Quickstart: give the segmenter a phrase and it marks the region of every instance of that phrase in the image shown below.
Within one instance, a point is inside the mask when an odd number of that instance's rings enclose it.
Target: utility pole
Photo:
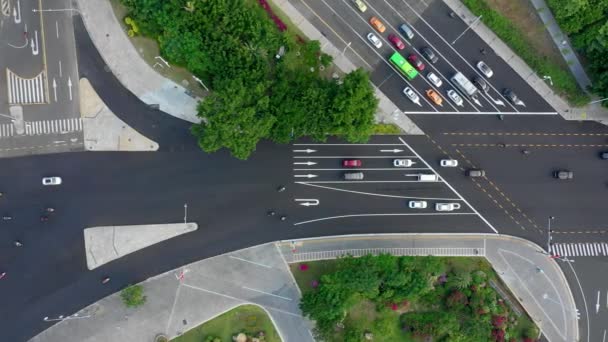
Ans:
[[[547,249],[547,253],[551,254],[550,250],[551,240],[552,242],[551,232],[552,234],[551,227],[551,222],[556,218],[553,216],[549,216],[548,219],[548,232]]]

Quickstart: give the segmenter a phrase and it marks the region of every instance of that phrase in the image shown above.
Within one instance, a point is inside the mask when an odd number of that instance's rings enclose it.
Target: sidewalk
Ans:
[[[114,15],[110,2],[106,0],[77,0],[78,8],[92,41],[107,65],[124,87],[128,89],[145,103],[159,105],[159,109],[175,117],[192,122],[200,122],[196,114],[196,107],[201,98],[193,98],[186,94],[186,89],[180,85],[161,76],[145,63],[127,37],[118,20]]]
[[[523,79],[559,113],[565,120],[591,120],[600,122],[608,125],[608,109],[601,106],[600,103],[591,104],[581,108],[573,108],[553,91],[539,75],[538,75],[498,37],[482,22],[478,21],[478,23],[470,28],[487,44],[492,47],[493,51],[513,68],[514,71]],[[467,23],[472,23],[476,21],[477,17],[459,0],[443,0],[445,4],[463,20]],[[559,43],[557,48],[561,48],[561,42],[563,39],[558,39]],[[549,12],[549,8],[545,8],[542,12]]]
[[[272,242],[199,261],[154,277],[143,282],[144,293],[147,297],[146,303],[139,308],[129,309],[122,303],[119,291],[78,312],[78,319],[65,319],[30,340],[32,342],[55,342],[78,341],[96,342],[115,341],[131,341],[152,342],[157,334],[164,334],[171,339],[223,313],[243,304],[253,304],[259,306],[266,311],[273,322],[283,342],[314,342],[310,331],[311,323],[302,317],[299,307],[300,292],[280,252]]]
[[[579,333],[574,298],[565,276],[555,260],[542,253],[542,248],[526,240],[514,237],[497,235],[470,234],[370,234],[368,235],[342,236],[326,238],[314,238],[280,242],[279,245],[285,259],[289,263],[327,259],[333,259],[346,254],[357,256],[372,254],[388,253],[396,255],[432,256],[457,256],[484,257],[489,261],[513,294],[542,331],[549,342],[570,342],[579,340]]]

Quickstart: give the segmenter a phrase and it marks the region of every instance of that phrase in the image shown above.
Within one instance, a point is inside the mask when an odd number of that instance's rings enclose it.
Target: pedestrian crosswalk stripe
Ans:
[[[64,119],[24,122],[25,130],[25,135],[34,136],[32,135],[55,134],[64,134],[72,132],[82,131],[83,127],[82,118],[71,118],[69,119]],[[12,137],[17,135],[13,124],[0,124],[0,138]]]
[[[10,16],[10,4],[9,0],[1,0],[0,5],[1,13],[5,16]]]
[[[47,102],[45,87],[45,75],[44,70],[35,77],[30,79],[23,78],[17,75],[8,69],[7,70],[7,78],[8,86],[7,84],[8,100],[9,104],[20,104],[24,105],[31,104],[42,104]]]
[[[608,256],[608,243],[556,243],[551,245],[551,254],[557,256],[571,257],[572,256]]]

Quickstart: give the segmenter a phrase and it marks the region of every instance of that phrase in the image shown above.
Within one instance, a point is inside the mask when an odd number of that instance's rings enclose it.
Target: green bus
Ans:
[[[410,80],[414,79],[418,75],[418,71],[403,57],[397,52],[396,52],[390,57],[389,61],[403,74]]]

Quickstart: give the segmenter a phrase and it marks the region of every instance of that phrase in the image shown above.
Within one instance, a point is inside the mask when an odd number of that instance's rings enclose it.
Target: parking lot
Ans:
[[[522,79],[515,74],[508,64],[492,52],[492,48],[481,41],[468,26],[476,23],[465,23],[460,18],[450,16],[450,10],[440,1],[408,0],[386,0],[365,2],[366,9],[363,13],[352,0],[327,1],[289,0],[299,11],[356,65],[370,71],[372,82],[406,113],[419,114],[451,113],[462,114],[555,114],[554,110]],[[405,73],[401,73],[389,60],[395,52],[408,59],[413,55],[424,64],[424,70],[418,70],[418,75],[410,79]],[[470,83],[479,78],[487,84],[486,91],[478,84],[476,94],[467,94],[451,80],[459,71]],[[491,78],[484,74],[477,66],[481,60],[492,70]],[[381,33],[369,21],[374,16],[386,29]],[[421,52],[426,48],[436,55],[435,64]],[[404,45],[404,49],[400,51],[394,42],[389,41],[389,35],[400,40]],[[400,28],[404,23],[414,33],[411,40]],[[406,87],[410,88],[417,99],[408,98],[403,92]],[[505,89],[511,89],[518,99],[509,99],[505,94]],[[462,101],[456,101],[447,95],[452,89]],[[441,86],[429,79],[429,72],[441,81]],[[378,39],[381,45],[375,43],[367,37],[371,33]],[[431,90],[440,98],[434,101],[427,94]]]

